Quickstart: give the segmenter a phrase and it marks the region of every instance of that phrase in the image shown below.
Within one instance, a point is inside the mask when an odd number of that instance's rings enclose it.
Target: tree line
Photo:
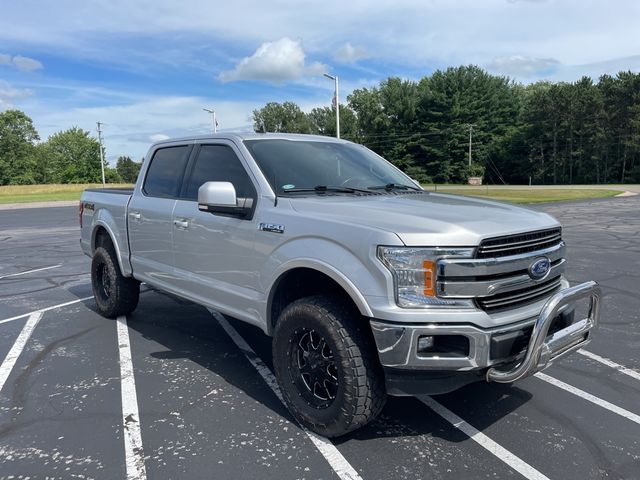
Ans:
[[[587,76],[573,82],[552,83],[545,80],[524,86],[507,77],[492,75],[476,66],[461,66],[436,72],[417,81],[389,77],[376,87],[355,89],[340,106],[341,137],[366,145],[421,182],[465,182],[468,176],[484,175],[489,183],[523,184],[530,180],[537,184],[609,183],[640,182],[640,73],[620,72],[616,76],[602,75],[596,83]],[[315,108],[306,114],[293,102],[273,103],[253,112],[254,130],[259,131],[335,135],[335,107]],[[471,136],[472,161],[469,166],[469,142]]]
[[[8,110],[0,113],[0,185],[63,183],[101,183],[100,146],[98,140],[91,136],[90,132],[74,127],[52,135],[42,143],[31,119],[25,113],[18,110]],[[141,164],[126,156],[120,156],[117,160],[116,167],[111,169],[105,161],[105,178],[108,183],[132,183],[136,180]]]

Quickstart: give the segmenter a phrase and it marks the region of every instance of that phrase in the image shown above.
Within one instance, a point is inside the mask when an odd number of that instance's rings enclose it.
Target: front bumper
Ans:
[[[537,318],[533,318],[503,327],[484,329],[472,325],[456,324],[397,324],[376,320],[370,320],[381,363],[385,369],[423,371],[456,371],[460,372],[486,370],[485,378],[489,381],[509,383],[528,376],[549,366],[552,361],[584,346],[590,341],[590,333],[599,321],[601,291],[596,282],[591,281],[559,291],[546,302]],[[574,322],[573,309],[576,302],[588,298],[590,303],[588,317]],[[441,347],[432,352],[418,352],[419,337],[433,337],[436,345],[441,338]],[[511,349],[503,349],[505,341],[510,343]],[[516,365],[508,369],[502,369],[507,364]]]

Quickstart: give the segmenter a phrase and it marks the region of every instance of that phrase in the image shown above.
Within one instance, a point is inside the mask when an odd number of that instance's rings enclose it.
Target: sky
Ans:
[[[304,111],[331,104],[334,85],[323,73],[340,76],[340,101],[356,88],[371,87],[390,76],[417,80],[441,68],[472,64],[523,83],[540,80],[573,81],[585,75],[595,78],[623,70],[640,71],[640,2],[636,0],[313,0],[183,0],[55,0],[0,0],[0,111],[16,107],[31,117],[43,141],[55,132],[77,126],[96,134],[96,121],[104,122],[104,145],[111,164],[120,154],[140,159],[153,141],[178,136],[210,133],[213,119],[203,108],[215,109],[221,131],[251,131],[251,113],[269,102],[295,101]]]

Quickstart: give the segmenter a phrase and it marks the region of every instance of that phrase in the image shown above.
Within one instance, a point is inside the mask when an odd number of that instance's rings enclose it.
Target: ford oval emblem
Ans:
[[[551,268],[551,264],[548,258],[544,257],[536,260],[530,265],[528,269],[528,273],[531,278],[535,280],[540,280],[546,277],[549,273]]]

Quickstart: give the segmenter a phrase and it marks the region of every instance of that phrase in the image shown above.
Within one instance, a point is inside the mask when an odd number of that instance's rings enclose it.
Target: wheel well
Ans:
[[[338,283],[326,274],[310,268],[295,268],[281,275],[276,282],[269,297],[268,305],[269,325],[272,332],[282,310],[289,304],[297,299],[309,296],[323,294],[329,296],[338,297],[352,306],[354,311],[359,313],[359,309],[350,296]]]
[[[94,237],[93,251],[94,250],[99,247],[103,247],[107,249],[114,249],[113,242],[107,230],[103,227],[99,226],[96,230]]]

